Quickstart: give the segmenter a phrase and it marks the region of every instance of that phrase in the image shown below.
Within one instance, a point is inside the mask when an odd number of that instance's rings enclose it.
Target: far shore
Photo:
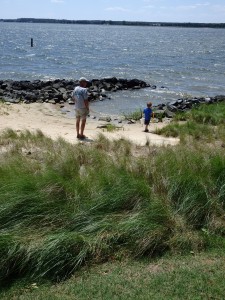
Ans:
[[[15,19],[0,19],[0,22],[6,22],[29,23],[45,23],[60,24],[89,25],[120,26],[138,26],[161,27],[182,27],[195,28],[193,27],[202,28],[208,27],[211,28],[225,28],[225,23],[218,23],[186,22],[158,22],[136,21],[126,21],[98,20],[71,20],[63,19],[31,18],[19,18]]]

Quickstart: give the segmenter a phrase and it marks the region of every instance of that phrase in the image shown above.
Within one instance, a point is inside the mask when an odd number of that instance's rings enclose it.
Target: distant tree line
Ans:
[[[190,22],[186,23],[174,22],[155,22],[127,21],[95,20],[76,20],[56,19],[52,19],[32,18],[20,18],[16,19],[0,19],[0,22],[10,22],[31,23],[50,23],[71,24],[82,24],[103,25],[115,25],[136,26],[151,26],[172,27],[196,27],[200,28],[204,27],[215,28],[225,28],[225,23],[194,23]]]

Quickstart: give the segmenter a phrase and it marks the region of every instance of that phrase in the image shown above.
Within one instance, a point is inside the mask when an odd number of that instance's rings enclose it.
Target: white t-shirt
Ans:
[[[83,88],[83,87],[78,86],[76,87],[75,88],[72,94],[72,95],[75,99],[75,108],[77,109],[81,109],[86,107],[84,101],[87,100],[88,100],[88,95],[87,88]]]

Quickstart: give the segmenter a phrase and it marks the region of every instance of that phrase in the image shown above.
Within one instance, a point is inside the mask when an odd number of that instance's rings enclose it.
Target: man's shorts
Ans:
[[[81,108],[79,109],[75,109],[75,114],[76,118],[86,119],[86,118],[89,113],[89,109],[85,108]]]
[[[151,120],[145,120],[144,123],[145,125],[149,125],[150,121]]]

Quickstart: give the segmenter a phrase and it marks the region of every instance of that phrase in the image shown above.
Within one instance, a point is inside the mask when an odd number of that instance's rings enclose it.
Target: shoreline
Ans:
[[[0,98],[3,102],[16,104],[21,103],[31,104],[32,103],[44,103],[59,104],[63,106],[74,103],[71,96],[75,86],[79,85],[78,80],[57,79],[52,81],[35,80],[33,81],[24,80],[20,81],[10,80],[0,80]],[[137,78],[132,79],[128,79],[112,77],[97,79],[91,79],[87,87],[88,89],[88,98],[90,103],[102,101],[106,99],[110,100],[113,93],[120,91],[147,89],[154,90],[158,89],[157,85],[153,85]],[[191,96],[184,96],[175,100],[165,102],[153,105],[154,113],[157,118],[168,117],[166,118],[172,118],[175,112],[184,112],[191,109],[195,106],[202,103],[213,103],[223,101],[225,101],[225,95],[218,95],[210,97],[195,97]],[[160,89],[168,89],[164,86],[161,86]]]

